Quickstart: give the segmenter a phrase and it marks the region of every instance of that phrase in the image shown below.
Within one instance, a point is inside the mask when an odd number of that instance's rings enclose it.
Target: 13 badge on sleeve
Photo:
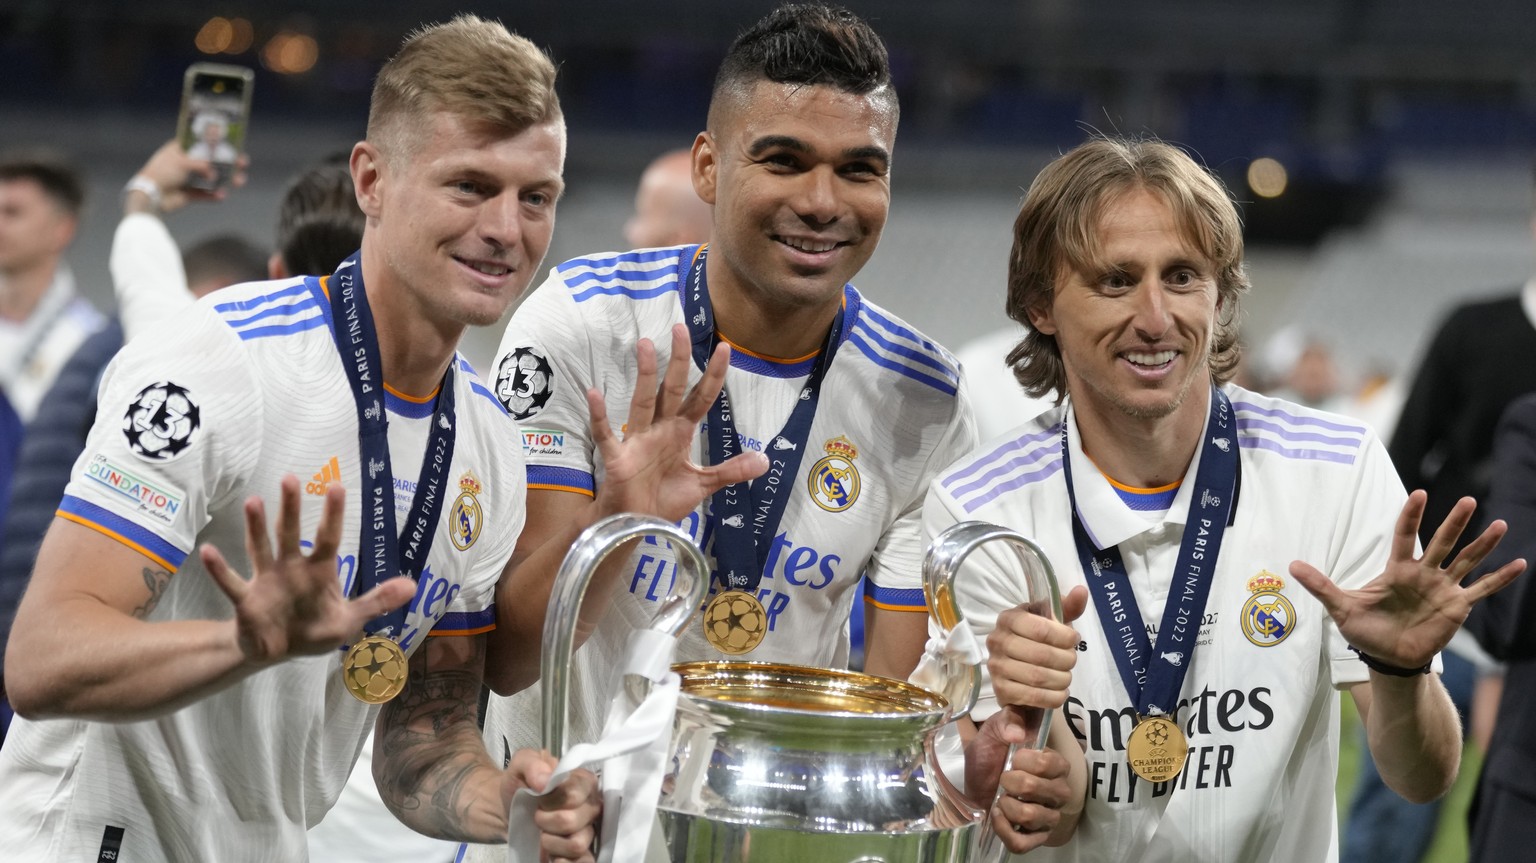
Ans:
[[[174,459],[190,446],[200,426],[200,409],[187,389],[171,381],[161,381],[146,387],[137,394],[125,413],[122,428],[131,451],[138,457],[147,461],[158,462]]]

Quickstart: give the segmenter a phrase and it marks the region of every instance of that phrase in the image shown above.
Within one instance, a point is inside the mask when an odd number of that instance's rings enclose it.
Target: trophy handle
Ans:
[[[1025,574],[1026,604],[1036,614],[1048,615],[1057,622],[1062,619],[1060,592],[1053,569],[1040,547],[1016,531],[979,520],[955,524],[937,536],[926,554],[923,567],[925,596],[930,613],[946,637],[965,622],[956,600],[954,581],[964,559],[979,546],[987,542],[1001,541],[1013,549]],[[968,715],[975,705],[981,685],[981,668],[973,664],[965,675],[948,678],[941,694],[950,700],[953,710],[952,719]],[[990,815],[1004,791],[999,783],[991,803],[982,813],[976,841],[977,860],[984,861],[1001,859],[1004,851],[991,827]],[[1045,709],[1041,717],[1033,749],[1042,749],[1047,743],[1053,712]],[[1003,768],[1011,763],[1017,746],[1010,745]]]
[[[677,573],[668,596],[661,601],[649,628],[676,637],[697,613],[708,592],[710,567],[698,545],[680,527],[654,516],[621,513],[602,520],[587,528],[573,543],[558,572],[544,624],[541,663],[542,733],[545,748],[558,759],[564,754],[569,718],[569,696],[571,663],[581,603],[598,567],[609,554],[629,541],[649,534],[668,541],[677,554]]]

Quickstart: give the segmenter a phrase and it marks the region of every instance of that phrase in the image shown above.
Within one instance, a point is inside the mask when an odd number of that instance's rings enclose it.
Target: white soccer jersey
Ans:
[[[1334,788],[1337,766],[1339,707],[1336,689],[1367,680],[1367,668],[1348,650],[1324,609],[1287,571],[1292,560],[1308,561],[1348,590],[1379,576],[1388,558],[1392,527],[1406,496],[1380,441],[1361,423],[1229,386],[1242,465],[1234,519],[1225,535],[1198,637],[1174,716],[1189,738],[1189,757],[1182,772],[1167,784],[1152,786],[1130,773],[1124,745],[1136,716],[1093,603],[1075,624],[1082,640],[1064,715],[1088,756],[1088,799],[1075,839],[1060,849],[1041,848],[1028,855],[1030,861],[1175,861],[1320,863],[1337,857]],[[1165,516],[1133,511],[1084,455],[1069,404],[1053,409],[947,469],[933,484],[924,511],[925,540],[957,522],[977,520],[1011,527],[1042,546],[1064,593],[1085,582],[1073,538],[1062,464],[1060,424],[1068,421],[1075,492],[1089,533],[1098,549],[1119,545],[1154,652],[1199,461],[1194,459]],[[981,638],[994,628],[997,614],[1024,601],[1023,590],[991,547],[982,546],[957,576],[956,591],[964,617]],[[989,685],[975,715],[979,720],[997,710]]]
[[[789,480],[787,504],[757,593],[767,612],[770,627],[761,645],[745,658],[828,666],[847,664],[847,622],[859,575],[868,567],[871,602],[895,608],[923,610],[917,528],[923,494],[936,471],[973,445],[974,432],[956,364],[947,352],[849,287],[845,290],[848,323],[823,382],[816,414],[796,476]],[[679,289],[698,247],[690,246],[577,259],[560,265],[514,314],[499,351],[496,392],[522,426],[530,489],[563,489],[590,494],[603,475],[590,435],[584,392],[594,386],[603,393],[612,424],[625,423],[636,371],[635,346],[641,336],[653,340],[663,368],[670,353],[671,327],[685,321]],[[633,554],[621,589],[591,640],[577,654],[574,679],[573,740],[593,739],[603,718],[600,706],[613,691],[607,672],[617,666],[632,629],[646,626],[675,575],[669,550],[647,541]],[[760,451],[782,428],[813,366],[815,356],[779,362],[737,350],[725,383],[743,445]],[[486,730],[493,754],[539,743],[537,689],[505,699],[493,698]],[[679,643],[679,659],[730,659],[708,645],[696,620]],[[700,509],[681,523],[709,554],[712,540]],[[834,471],[843,478],[841,496],[819,481]],[[706,461],[702,434],[695,442],[693,458]],[[693,367],[690,383],[703,374]]]
[[[303,278],[230,287],[189,308],[133,343],[114,360],[103,382],[100,411],[59,510],[61,516],[113,537],[176,573],[149,619],[228,619],[233,607],[191,551],[212,542],[242,574],[251,571],[244,551],[243,502],[254,493],[267,501],[269,519],[277,518],[280,477],[291,472],[303,479],[302,536],[315,535],[325,486],[339,481],[348,489],[337,575],[348,590],[357,569],[361,478],[355,405],[333,338],[322,279]],[[334,804],[378,712],[356,699],[341,685],[339,652],[281,662],[196,703],[155,720],[116,724],[75,720],[17,721],[0,760],[0,860],[95,860],[112,846],[123,863],[306,859],[305,831]],[[400,640],[409,652],[428,634],[473,634],[494,626],[494,587],[522,526],[525,489],[522,456],[504,445],[515,427],[463,358],[455,357],[456,438],[444,511]],[[398,502],[415,490],[433,404],[393,394],[386,400]]]

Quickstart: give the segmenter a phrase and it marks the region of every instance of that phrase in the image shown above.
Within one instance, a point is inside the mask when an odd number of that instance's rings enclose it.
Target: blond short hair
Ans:
[[[1152,191],[1168,205],[1187,242],[1214,265],[1220,309],[1208,362],[1213,380],[1219,385],[1231,379],[1239,359],[1239,297],[1250,287],[1244,266],[1242,227],[1236,208],[1224,185],[1179,148],[1155,139],[1094,138],[1076,147],[1044,168],[1029,188],[1014,226],[1014,240],[1009,262],[1006,309],[1010,318],[1029,326],[1029,310],[1044,311],[1050,307],[1056,282],[1068,270],[1091,270],[1100,258],[1096,233],[1105,209],[1138,188]],[[1006,358],[1019,382],[1030,396],[1067,393],[1065,367],[1055,337],[1031,330]]]
[[[380,69],[371,98],[367,138],[391,158],[411,152],[413,133],[423,126],[433,112],[446,112],[514,135],[534,125],[561,118],[562,114],[555,88],[556,68],[547,55],[529,40],[510,32],[499,23],[463,13],[446,23],[425,26],[409,35],[399,51]]]

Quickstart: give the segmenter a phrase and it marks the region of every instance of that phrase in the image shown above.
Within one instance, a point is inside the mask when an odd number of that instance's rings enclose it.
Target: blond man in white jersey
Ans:
[[[987,443],[936,478],[925,506],[924,533],[930,536],[961,520],[978,519],[1013,527],[1038,542],[1054,565],[1074,628],[1024,611],[1018,577],[996,556],[980,555],[956,585],[963,615],[991,649],[989,691],[976,715],[987,720],[968,752],[968,779],[996,776],[999,746],[1022,707],[1058,709],[1050,743],[1060,759],[1003,774],[1004,802],[993,824],[1016,852],[1049,841],[1029,859],[1085,861],[1332,861],[1338,857],[1333,788],[1337,765],[1339,690],[1352,693],[1386,783],[1412,801],[1442,795],[1456,775],[1461,745],[1456,714],[1434,670],[1435,659],[1479,599],[1510,582],[1526,565],[1517,559],[1466,590],[1457,584],[1496,544],[1507,528],[1497,521],[1453,559],[1448,553],[1475,506],[1464,498],[1420,555],[1414,534],[1425,505],[1422,491],[1405,496],[1379,439],[1360,422],[1261,396],[1227,383],[1237,360],[1238,301],[1246,286],[1238,214],[1221,184],[1178,149],[1157,141],[1093,139],[1055,161],[1035,179],[1017,218],[1009,279],[1009,314],[1030,325],[1018,374],[1029,395],[1065,391],[1067,403]]]
[[[706,464],[738,450],[763,451],[774,465],[755,485],[734,489],[742,508],[722,509],[721,495],[682,520],[715,564],[714,600],[734,590],[740,608],[754,607],[753,645],[708,642],[701,622],[683,633],[679,659],[741,657],[837,667],[848,662],[847,621],[861,570],[869,573],[867,671],[904,678],[914,666],[927,636],[915,532],[897,535],[895,524],[916,522],[931,472],[969,446],[974,434],[956,364],[950,355],[847,284],[872,254],[885,224],[898,109],[883,46],[870,28],[850,13],[814,5],[777,9],[737,39],[718,74],[708,122],[692,148],[694,189],[714,210],[710,244],[589,256],[560,265],[517,312],[503,340],[495,390],[520,422],[529,462],[530,520],[524,543],[535,542],[612,481],[579,422],[580,393],[601,386],[615,415],[624,407],[630,347],[641,337],[660,338],[677,324],[689,327],[691,342],[673,346],[699,375],[696,361],[717,341],[734,346],[724,402],[711,408],[709,427],[715,430],[728,403],[730,432],[717,453],[707,434],[698,434],[694,452]],[[587,605],[601,615],[590,641],[576,653],[572,740],[594,739],[630,632],[646,625],[671,582],[675,564],[667,548],[644,542],[610,576],[608,596]],[[493,699],[486,721],[487,744],[495,754],[538,742],[538,694]],[[740,533],[745,555],[728,560],[722,535]],[[494,654],[491,663],[528,661],[523,651]],[[474,849],[466,859],[494,859],[495,849]]]
[[[549,58],[499,25],[468,16],[415,33],[379,75],[366,140],[353,149],[350,170],[366,220],[361,250],[330,276],[235,286],[185,311],[120,355],[103,381],[102,409],[43,548],[10,641],[7,678],[21,721],[0,756],[0,859],[305,860],[305,831],[330,808],[377,716],[375,775],[386,803],[408,826],[439,838],[505,841],[511,792],[545,785],[553,762],[541,752],[518,752],[507,770],[486,754],[474,720],[496,584],[546,580],[556,558],[536,556],[506,568],[524,515],[524,468],[503,444],[513,425],[455,348],[464,326],[491,324],[525,288],[548,247],[560,190],[566,136]],[[618,443],[597,403],[593,428],[615,483],[567,525],[571,533],[605,512],[641,509],[675,517],[700,497],[761,467],[749,459],[702,471],[687,462],[686,442],[724,373],[722,365],[692,401],[682,399],[682,367],[668,370],[668,398],[636,397],[626,441]],[[577,774],[546,798],[532,825],[551,859],[587,860],[597,806],[591,774]],[[640,348],[638,392],[655,394],[657,370],[649,345]],[[269,540],[263,501],[277,501],[276,545]]]

